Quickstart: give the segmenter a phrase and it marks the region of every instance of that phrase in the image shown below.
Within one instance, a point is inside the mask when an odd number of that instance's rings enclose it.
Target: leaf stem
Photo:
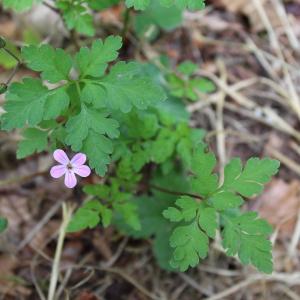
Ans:
[[[54,7],[45,1],[42,2],[43,4],[44,5],[54,12],[58,14],[60,14],[59,8],[58,10],[56,7]]]
[[[11,74],[7,80],[5,84],[8,85],[11,81],[17,72],[21,64],[21,60],[11,51],[8,49],[4,47],[3,50],[17,61],[17,64]]]
[[[187,196],[195,198],[201,200],[203,200],[204,199],[200,196],[192,193],[188,193],[184,192],[174,191],[161,187],[154,185],[150,184],[152,185],[149,185],[150,188],[160,191],[164,193],[166,193],[179,196]]]

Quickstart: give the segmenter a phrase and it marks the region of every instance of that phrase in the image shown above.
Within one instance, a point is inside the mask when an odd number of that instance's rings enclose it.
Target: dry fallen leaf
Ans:
[[[289,237],[292,235],[297,217],[300,207],[300,180],[293,180],[292,182],[288,183],[281,179],[274,179],[268,186],[264,193],[258,198],[257,203],[258,207],[256,208],[259,212],[261,217],[265,218],[275,227],[279,228],[279,234],[283,237]]]

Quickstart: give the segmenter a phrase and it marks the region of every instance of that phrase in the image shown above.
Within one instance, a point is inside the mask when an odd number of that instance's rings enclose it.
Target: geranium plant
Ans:
[[[17,155],[19,159],[44,151],[54,152],[54,159],[61,164],[51,168],[51,176],[57,178],[65,176],[65,185],[71,189],[77,184],[75,174],[84,177],[89,176],[92,169],[91,184],[81,184],[83,191],[93,199],[86,202],[77,210],[68,226],[68,231],[72,232],[100,226],[106,227],[112,225],[122,232],[135,238],[153,238],[153,250],[159,264],[165,269],[185,271],[190,267],[194,267],[209,254],[209,243],[220,233],[224,249],[229,256],[237,255],[243,264],[252,264],[261,272],[272,273],[272,246],[268,239],[272,231],[271,226],[254,212],[244,212],[241,208],[246,198],[261,194],[264,186],[279,169],[278,161],[267,158],[250,158],[244,165],[238,157],[230,160],[224,169],[224,180],[220,181],[216,172],[217,158],[204,141],[205,131],[189,127],[189,115],[185,108],[185,99],[196,101],[200,93],[213,92],[216,88],[208,79],[193,76],[197,66],[189,62],[182,63],[175,71],[162,69],[152,62],[120,61],[117,56],[122,46],[122,37],[115,35],[105,37],[79,41],[82,46],[75,53],[46,44],[40,45],[27,45],[21,48],[21,60],[27,68],[37,73],[35,77],[25,77],[19,82],[2,84],[1,92],[5,93],[4,113],[1,117],[2,130],[20,129],[23,137],[18,146]],[[94,36],[93,12],[118,4],[118,0],[97,1],[85,0],[57,0],[51,8],[61,15],[68,29],[84,35]],[[165,22],[159,22],[157,5],[181,12],[185,9],[201,9],[204,5],[203,0],[125,0],[125,14],[131,14],[136,22],[141,22],[140,15],[148,16],[147,24],[153,22],[159,27],[168,28]],[[4,7],[19,10],[28,9],[39,0],[3,0]],[[73,152],[74,157],[70,160],[65,152]],[[5,50],[5,43],[2,39],[1,47]],[[131,12],[132,8],[143,12]],[[142,29],[137,36],[148,30]]]

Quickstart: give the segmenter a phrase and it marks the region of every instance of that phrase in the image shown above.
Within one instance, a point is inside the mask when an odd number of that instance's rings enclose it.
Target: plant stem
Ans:
[[[74,45],[76,50],[78,51],[80,49],[80,45],[78,39],[78,37],[76,32],[73,28],[70,32],[70,39]]]
[[[123,27],[122,34],[121,34],[123,41],[126,38],[130,23],[130,17],[131,9],[129,8],[127,8],[125,9]]]
[[[164,193],[166,193],[179,196],[187,196],[195,198],[200,200],[204,200],[203,199],[201,196],[195,194],[183,192],[169,190],[165,188],[154,185],[149,185],[150,188],[160,191]]]

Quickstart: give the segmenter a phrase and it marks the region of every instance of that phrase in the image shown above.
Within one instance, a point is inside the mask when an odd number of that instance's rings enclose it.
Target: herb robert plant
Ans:
[[[224,249],[229,256],[238,256],[243,264],[252,264],[261,272],[272,273],[272,247],[268,238],[272,230],[269,224],[254,212],[245,212],[240,209],[245,199],[262,193],[264,186],[278,170],[279,162],[268,158],[250,158],[244,165],[239,158],[232,158],[225,167],[223,183],[219,181],[218,175],[214,172],[217,162],[215,155],[203,141],[205,131],[189,127],[189,117],[181,97],[196,101],[199,92],[212,92],[215,88],[209,80],[195,79],[194,71],[198,67],[189,62],[180,66],[181,74],[174,76],[170,68],[161,69],[151,62],[146,63],[117,61],[123,40],[118,36],[109,36],[104,39],[96,39],[88,46],[81,47],[77,52],[71,55],[68,51],[48,45],[28,45],[21,49],[21,59],[28,68],[38,73],[40,77],[25,77],[19,82],[1,84],[1,93],[5,93],[4,113],[1,117],[1,128],[7,131],[21,129],[23,138],[18,145],[17,155],[19,159],[44,151],[54,152],[54,158],[61,164],[51,168],[51,175],[56,178],[64,176],[66,187],[73,188],[77,182],[75,174],[84,177],[91,175],[88,182],[98,182],[97,175],[102,177],[101,184],[83,184],[83,191],[93,199],[83,204],[75,213],[67,229],[71,232],[96,227],[113,225],[122,232],[136,238],[152,238],[154,254],[162,269],[186,271],[190,267],[194,267],[208,255],[210,241],[220,232]],[[101,1],[71,1],[57,0],[54,9],[62,16],[67,28],[92,37],[95,33],[92,12],[117,4],[119,0]],[[203,7],[203,0],[154,0],[154,4],[171,10],[196,9]],[[23,0],[17,1],[3,0],[5,8],[24,10],[41,1]],[[147,11],[151,4],[148,0],[125,0],[126,7]],[[0,51],[6,49],[6,42],[1,40]],[[70,161],[66,153],[73,152],[77,153]]]

